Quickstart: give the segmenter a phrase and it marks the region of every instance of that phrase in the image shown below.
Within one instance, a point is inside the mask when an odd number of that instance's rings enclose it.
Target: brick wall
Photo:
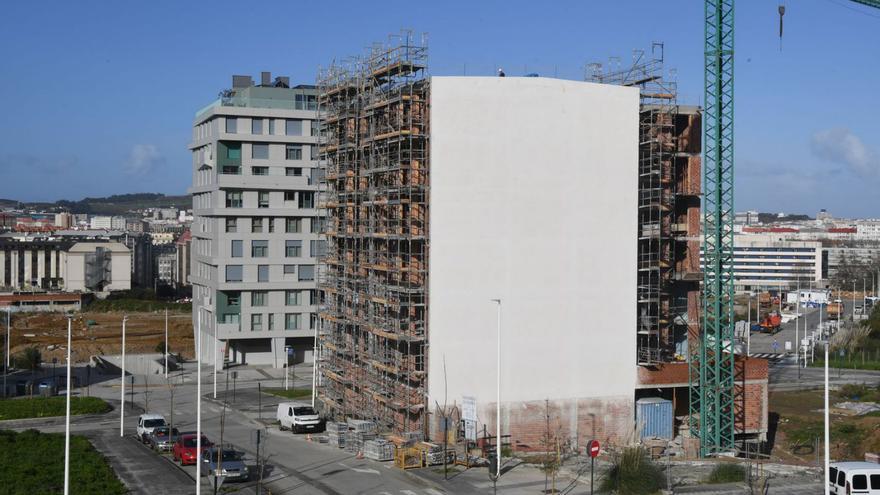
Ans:
[[[597,439],[605,445],[618,445],[630,443],[633,439],[634,413],[634,403],[631,397],[614,397],[608,398],[574,399],[504,403],[501,410],[502,435],[511,435],[511,447],[516,452],[546,451],[548,447],[544,438],[548,430],[547,415],[549,411],[549,430],[553,436],[558,436],[562,442],[568,441],[571,448],[583,448],[590,439]],[[495,426],[495,404],[490,404],[484,407],[478,407],[478,436],[482,436],[484,423],[489,434],[494,436]],[[431,422],[431,438],[437,441],[442,441],[442,434],[440,428],[439,414],[435,412]]]

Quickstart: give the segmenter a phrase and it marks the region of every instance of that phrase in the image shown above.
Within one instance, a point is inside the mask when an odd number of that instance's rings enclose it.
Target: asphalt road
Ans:
[[[772,335],[764,333],[752,332],[749,347],[750,354],[785,354],[785,342],[791,342],[792,349],[798,348],[796,342],[803,338],[805,325],[808,333],[818,328],[819,319],[819,310],[815,308],[807,308],[799,320],[793,320],[783,324],[778,332]],[[778,344],[778,348],[774,348],[773,343],[775,340]],[[823,311],[823,321],[828,320]]]

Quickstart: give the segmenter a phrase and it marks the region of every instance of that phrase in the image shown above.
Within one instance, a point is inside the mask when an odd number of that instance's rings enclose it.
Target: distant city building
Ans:
[[[112,229],[112,217],[108,216],[94,216],[90,218],[89,227],[94,230],[103,229],[108,230]]]
[[[141,233],[149,231],[148,224],[142,219],[126,219],[126,225],[125,230],[135,233]]]
[[[169,286],[174,286],[176,278],[177,256],[176,246],[164,245],[156,247],[155,263],[156,269],[156,276],[158,283]]]
[[[808,287],[811,283],[817,286],[823,277],[822,264],[823,254],[821,242],[811,241],[793,241],[785,240],[773,235],[734,235],[734,250],[733,273],[736,291],[743,291],[796,288],[799,283],[802,287]]]
[[[8,290],[40,290],[95,291],[127,290],[131,287],[130,252],[125,246],[106,237],[101,238],[94,235],[18,234],[2,234],[0,238],[0,286]]]
[[[175,275],[175,286],[179,288],[190,285],[191,263],[191,250],[192,238],[191,231],[187,230],[179,237],[175,243],[176,247],[176,253],[177,265]]]
[[[151,236],[149,234],[137,233],[130,233],[124,237],[123,242],[130,250],[132,254],[131,272],[132,274],[132,283],[137,286],[151,289],[154,285],[154,271],[153,248]]]
[[[230,360],[237,363],[266,364],[281,368],[287,361],[285,345],[296,348],[295,361],[311,361],[317,312],[316,279],[316,257],[324,247],[319,238],[321,227],[317,208],[318,184],[321,174],[316,155],[317,131],[317,100],[314,86],[289,87],[288,78],[271,79],[265,72],[259,86],[248,76],[233,76],[233,86],[227,95],[198,112],[193,123],[192,149],[193,159],[193,204],[192,247],[193,323],[201,316],[203,361],[214,362],[213,345],[227,348]]]
[[[735,214],[735,223],[743,225],[753,225],[759,223],[758,214],[760,213],[756,211],[748,211],[744,212],[739,212]]]
[[[172,232],[152,232],[148,235],[150,235],[152,242],[154,246],[167,245],[173,243],[176,235]]]
[[[127,224],[127,218],[120,216],[112,216],[111,219],[111,229],[116,230],[126,230]]]
[[[816,220],[820,222],[828,221],[833,220],[833,215],[826,210],[825,209],[821,209],[818,213],[816,217]]]
[[[54,225],[59,228],[68,229],[72,226],[73,222],[73,217],[70,213],[66,212],[62,212],[54,214]]]

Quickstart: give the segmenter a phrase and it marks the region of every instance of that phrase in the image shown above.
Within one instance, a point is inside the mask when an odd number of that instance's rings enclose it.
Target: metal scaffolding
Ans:
[[[426,430],[427,248],[428,138],[427,38],[405,31],[382,44],[374,45],[367,55],[321,69],[318,80],[320,108],[322,112],[320,156],[326,165],[326,192],[322,208],[326,210],[328,251],[321,261],[319,284],[321,295],[319,343],[319,395],[327,411],[334,416],[367,419],[395,432]]]
[[[689,225],[688,218],[699,211],[698,189],[689,186],[688,168],[693,166],[693,147],[699,148],[699,140],[688,139],[695,125],[699,127],[699,110],[684,111],[677,103],[677,84],[664,68],[664,47],[662,43],[654,43],[649,54],[642,50],[634,50],[632,65],[621,69],[619,62],[614,58],[605,66],[598,63],[588,64],[587,81],[636,87],[640,90],[638,177],[637,342],[637,364],[650,365],[684,359],[686,352],[682,347],[689,333],[695,333],[696,299],[691,293],[695,294],[698,269],[689,263],[698,247],[692,240],[698,233],[698,225]],[[699,175],[699,159],[694,164]]]

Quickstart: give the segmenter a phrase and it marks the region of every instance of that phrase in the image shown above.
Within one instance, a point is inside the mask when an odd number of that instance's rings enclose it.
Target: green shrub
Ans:
[[[47,434],[32,430],[17,432],[6,430],[0,430],[0,485],[4,494],[17,495],[28,495],[54,493],[63,492],[64,454],[64,435],[55,433]],[[70,446],[70,493],[76,495],[96,494],[121,495],[128,492],[126,488],[115,475],[103,456],[82,436],[72,435]]]
[[[651,461],[645,449],[641,447],[631,447],[625,449],[613,459],[613,464],[602,481],[600,491],[613,491],[621,495],[630,495],[653,494],[660,490],[663,485],[663,476],[659,467]]]
[[[740,482],[745,480],[745,469],[740,464],[723,463],[715,466],[707,479],[707,483],[723,483]]]
[[[20,353],[14,356],[14,363],[16,368],[33,371],[40,370],[42,359],[40,350],[36,347],[31,346],[26,348]]]
[[[63,416],[66,412],[66,397],[61,396],[53,397],[40,397],[16,399],[8,399],[0,400],[0,420],[20,419],[40,417]],[[110,405],[103,400],[95,397],[71,397],[71,415],[104,413],[111,410]]]

